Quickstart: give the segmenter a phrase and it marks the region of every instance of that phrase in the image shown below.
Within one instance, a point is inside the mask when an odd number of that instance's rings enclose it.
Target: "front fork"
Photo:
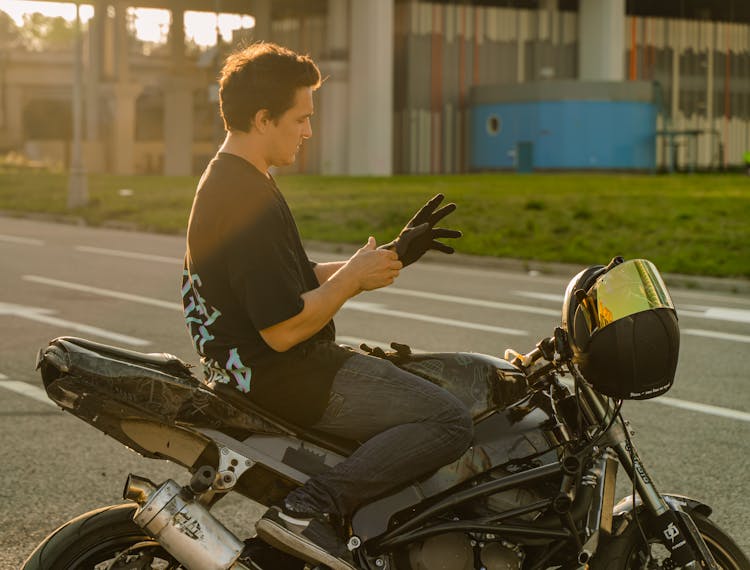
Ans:
[[[712,570],[720,570],[690,516],[676,505],[666,501],[647,472],[629,438],[628,428],[620,418],[614,422],[606,435],[606,445],[614,451],[623,467],[635,484],[638,493],[644,505],[652,515],[650,529],[657,537],[664,537],[661,541],[670,551],[672,561],[677,565],[686,569],[701,568]],[[607,425],[611,418],[612,410],[603,398],[585,383],[581,382],[580,390],[595,422],[600,425]]]

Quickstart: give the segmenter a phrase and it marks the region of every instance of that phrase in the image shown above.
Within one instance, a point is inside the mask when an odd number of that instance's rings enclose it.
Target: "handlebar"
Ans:
[[[507,349],[503,357],[513,365],[522,369],[530,380],[538,378],[556,369],[560,369],[560,365],[573,357],[567,341],[567,333],[561,328],[557,326],[553,336],[545,338],[538,342],[535,348],[526,354],[522,354],[512,349]],[[534,366],[542,359],[547,362],[538,368]]]

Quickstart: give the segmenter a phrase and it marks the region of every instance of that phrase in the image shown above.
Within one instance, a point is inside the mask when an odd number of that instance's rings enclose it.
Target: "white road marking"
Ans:
[[[21,244],[38,246],[42,246],[46,243],[41,240],[32,238],[28,238],[16,236],[0,234],[0,241],[12,243],[17,243]]]
[[[377,290],[377,293],[391,294],[415,297],[433,300],[450,302],[460,304],[512,311],[559,317],[561,311],[537,307],[470,298],[405,289],[391,287]]]
[[[443,273],[451,273],[466,276],[476,276],[484,278],[489,278],[512,279],[537,283],[544,282],[552,284],[566,283],[569,279],[563,276],[557,276],[535,272],[522,272],[504,269],[471,267],[460,265],[450,265],[438,263],[425,263],[420,265],[420,270],[436,271]],[[571,277],[578,272],[574,269],[571,272]]]
[[[13,316],[30,320],[61,328],[67,330],[71,330],[100,337],[135,346],[145,346],[151,344],[149,341],[84,324],[58,318],[51,316],[55,311],[49,309],[4,303],[0,302],[0,316]]]
[[[750,304],[750,298],[744,297],[737,295],[723,295],[708,293],[680,290],[676,292],[674,296],[683,297],[690,297],[697,298],[704,301],[714,301],[734,303],[745,304]]]
[[[95,287],[33,275],[25,275],[21,278],[26,281],[47,285],[99,295],[164,308],[182,311],[184,307],[179,303],[166,301],[133,294]]]
[[[90,253],[135,259],[181,265],[184,261],[177,258],[136,252],[110,249],[86,246],[75,246],[75,250],[86,253]]]
[[[38,387],[28,383],[19,381],[7,380],[5,376],[0,375],[0,387],[17,393],[21,395],[26,396],[37,401],[57,408],[57,404],[50,400],[45,391]]]
[[[519,296],[532,299],[539,300],[554,302],[560,305],[564,302],[564,296],[559,294],[550,294],[537,292],[527,291],[519,291],[515,290],[517,291],[512,291],[513,294]]]
[[[528,332],[520,330],[462,321],[457,320],[395,310],[390,310],[379,304],[364,302],[349,301],[342,307],[345,309],[355,310],[385,316],[390,316],[455,327],[517,336],[527,336]]]
[[[750,422],[750,413],[740,411],[711,405],[681,400],[665,396],[662,396],[649,400],[649,402],[707,414],[741,421]]]
[[[1,373],[0,374],[0,380],[6,380],[8,377],[5,375]]]
[[[750,336],[719,332],[700,329],[682,329],[681,332],[689,335],[703,337],[739,342],[750,343]]]
[[[728,322],[750,323],[750,310],[731,308],[702,307],[687,305],[686,310],[679,306],[677,307],[678,311],[678,316],[685,316],[717,320]]]

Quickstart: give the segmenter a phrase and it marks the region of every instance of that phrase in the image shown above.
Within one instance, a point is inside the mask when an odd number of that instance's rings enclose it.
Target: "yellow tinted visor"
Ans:
[[[652,309],[661,308],[675,309],[673,303],[666,287],[656,267],[649,260],[637,259],[626,261],[615,267],[599,278],[589,291],[582,303],[587,323],[590,333],[603,328],[615,321],[633,314]]]

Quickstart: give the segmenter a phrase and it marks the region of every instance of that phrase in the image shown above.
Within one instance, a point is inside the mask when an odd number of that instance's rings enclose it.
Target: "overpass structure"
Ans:
[[[649,2],[615,0],[327,0],[92,0],[94,15],[85,33],[84,94],[84,159],[89,172],[190,174],[198,172],[213,154],[222,134],[217,111],[216,78],[223,54],[242,41],[270,40],[313,55],[327,79],[317,95],[312,137],[292,169],[301,172],[348,175],[466,172],[470,165],[470,116],[475,88],[545,81],[551,94],[559,80],[619,82],[635,80],[656,82],[659,133],[672,133],[655,147],[660,164],[693,162],[703,168],[742,164],[743,153],[750,149],[750,16],[727,22],[712,12],[683,15],[676,11],[649,12]],[[11,52],[0,45],[0,150],[19,149],[34,157],[67,160],[67,131],[50,129],[48,124],[66,117],[71,97],[73,50],[50,53]],[[189,10],[250,14],[257,25],[234,42],[200,53],[185,46],[184,13]],[[165,8],[172,12],[167,45],[150,53],[128,33],[127,10],[131,7]]]

